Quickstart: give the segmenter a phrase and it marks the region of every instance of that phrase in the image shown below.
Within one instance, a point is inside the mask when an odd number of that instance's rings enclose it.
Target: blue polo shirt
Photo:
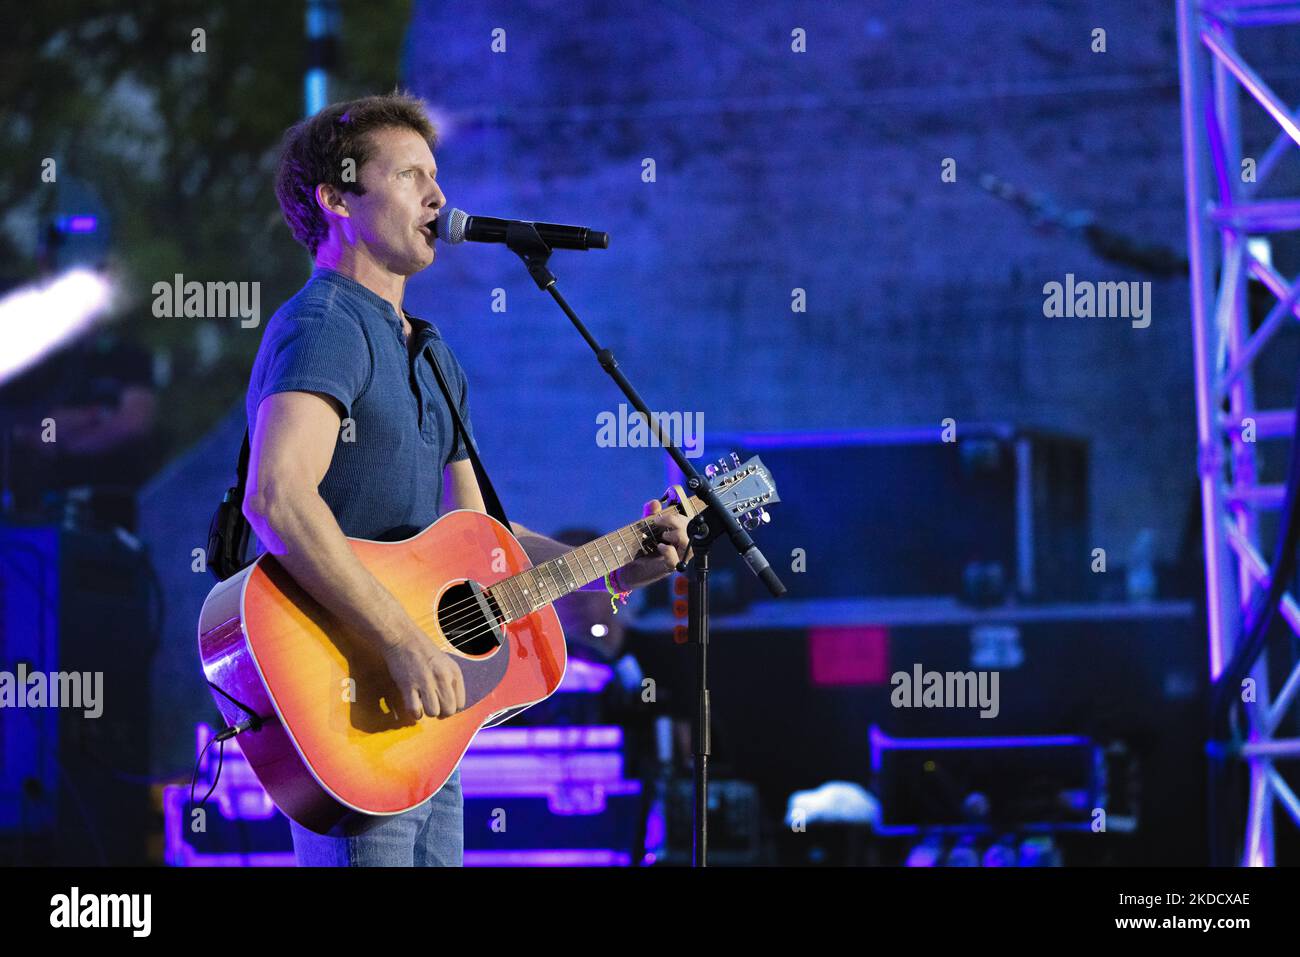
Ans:
[[[393,305],[354,280],[319,266],[304,287],[279,309],[267,323],[251,375],[245,406],[250,432],[255,428],[258,405],[265,396],[284,391],[308,391],[329,394],[342,405],[345,417],[328,471],[318,489],[346,536],[389,541],[410,538],[439,517],[445,465],[469,457],[462,441],[457,441],[455,424],[428,357],[435,355],[472,437],[464,371],[433,324],[408,315],[413,336],[409,347]]]

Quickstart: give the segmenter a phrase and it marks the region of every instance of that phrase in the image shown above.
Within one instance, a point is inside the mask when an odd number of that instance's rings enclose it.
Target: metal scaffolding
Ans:
[[[1300,143],[1300,113],[1287,106],[1238,52],[1237,40],[1244,32],[1300,24],[1300,3],[1275,0],[1177,0],[1197,416],[1199,478],[1203,513],[1211,680],[1219,678],[1242,636],[1248,607],[1270,584],[1272,571],[1260,543],[1260,516],[1282,505],[1285,488],[1258,481],[1256,440],[1286,440],[1294,431],[1296,410],[1256,408],[1254,378],[1255,364],[1279,331],[1300,315],[1300,276],[1286,279],[1274,269],[1262,237],[1300,229],[1300,198],[1261,198],[1278,163]],[[1267,650],[1251,664],[1256,700],[1245,705],[1248,727],[1239,754],[1249,773],[1249,797],[1241,864],[1274,864],[1274,820],[1279,807],[1300,825],[1300,800],[1276,766],[1285,759],[1300,756],[1300,740],[1276,735],[1300,688],[1300,667],[1291,670],[1273,698],[1270,689]],[[1261,107],[1281,129],[1263,152],[1243,152],[1240,110]],[[1263,284],[1277,300],[1260,325],[1252,331],[1247,304],[1247,284],[1253,279]],[[1277,613],[1296,636],[1300,636],[1300,606],[1287,591]]]

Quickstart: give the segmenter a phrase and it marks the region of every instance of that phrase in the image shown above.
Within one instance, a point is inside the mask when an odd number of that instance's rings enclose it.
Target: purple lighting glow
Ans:
[[[545,797],[552,815],[588,815],[604,813],[607,797],[640,793],[640,781],[624,779],[623,730],[615,726],[575,726],[567,727],[498,728],[481,731],[460,764],[464,797]]]
[[[465,851],[463,857],[465,866],[484,867],[492,866],[513,867],[626,867],[630,865],[630,854],[613,850],[577,849],[564,850]]]
[[[939,750],[962,749],[967,750],[997,748],[1049,747],[1086,746],[1092,742],[1088,737],[1065,735],[982,737],[944,737],[899,739],[890,737],[873,724],[869,730],[872,758],[872,768],[874,772],[880,772],[883,752],[887,750]]]
[[[165,833],[165,862],[169,867],[296,867],[296,859],[292,851],[264,851],[248,853],[202,853],[187,843],[184,836],[184,829],[189,822],[186,812],[189,800],[189,787],[172,785],[164,788],[163,798]]]
[[[558,749],[568,750],[620,748],[623,743],[622,728],[615,726],[572,726],[568,727],[535,727],[487,729],[477,735],[472,746],[472,751],[504,751]]]
[[[98,218],[93,215],[84,214],[84,215],[60,216],[57,221],[58,228],[62,231],[68,233],[91,233],[96,231],[98,227]]]
[[[602,691],[613,678],[614,672],[611,666],[570,657],[565,674],[556,693],[587,692],[595,693]],[[602,626],[593,626],[592,633],[596,634],[595,629]]]

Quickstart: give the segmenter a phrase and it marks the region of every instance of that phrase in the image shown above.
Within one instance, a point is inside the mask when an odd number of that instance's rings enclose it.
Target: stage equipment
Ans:
[[[461,778],[465,804],[465,866],[632,866],[641,862],[645,814],[641,781],[626,778],[626,755],[622,728],[611,726],[507,727],[484,730],[461,762]]]
[[[136,541],[124,533],[92,533],[52,526],[0,525],[0,672],[15,697],[0,708],[0,860],[39,865],[142,865],[147,863],[147,837],[153,825],[149,791],[151,661],[157,645],[162,598],[147,557]],[[44,700],[32,694],[37,685],[46,687]]]
[[[1272,661],[1263,637],[1274,606],[1292,637],[1300,636],[1300,612],[1285,569],[1286,548],[1270,563],[1262,530],[1274,509],[1295,523],[1295,443],[1291,487],[1261,481],[1259,444],[1293,438],[1298,427],[1294,408],[1262,408],[1256,401],[1254,370],[1280,332],[1300,315],[1300,278],[1284,276],[1272,266],[1267,237],[1300,230],[1300,198],[1269,193],[1277,166],[1300,144],[1300,127],[1293,109],[1247,61],[1240,47],[1275,27],[1300,24],[1300,4],[1254,0],[1179,0],[1177,7],[1197,422],[1198,463],[1203,517],[1210,677],[1215,682],[1220,745],[1215,751],[1217,768],[1241,763],[1249,774],[1249,803],[1243,819],[1231,822],[1244,834],[1240,853],[1231,856],[1244,865],[1275,864],[1274,820],[1279,810],[1300,824],[1300,798],[1280,770],[1300,754],[1293,709],[1300,686],[1300,666],[1290,648]],[[1279,127],[1270,144],[1243,142],[1243,110],[1262,109]],[[1248,727],[1231,733],[1224,729],[1229,702],[1241,696],[1244,677],[1252,679],[1254,699],[1243,706]],[[1249,282],[1260,282],[1277,301],[1256,326],[1248,309]],[[1230,789],[1220,782],[1211,789],[1226,809]],[[1218,813],[1211,808],[1211,828],[1218,826]],[[1227,851],[1219,849],[1214,858],[1226,863]],[[1273,584],[1279,594],[1264,597]]]
[[[772,473],[781,476],[783,500],[781,521],[763,530],[770,554],[783,562],[792,599],[959,598],[971,605],[998,605],[1008,602],[1063,602],[1087,598],[1099,584],[1090,570],[1088,452],[1085,440],[1004,423],[937,425],[931,428],[896,428],[810,433],[711,433],[710,448],[735,448],[742,458],[761,452]],[[729,554],[717,558],[715,608],[723,613],[764,596]],[[650,605],[667,606],[672,582],[650,588]],[[670,462],[669,485],[683,481]]]
[[[787,599],[754,603],[742,613],[714,616],[713,657],[725,665],[711,692],[719,717],[714,741],[719,774],[755,783],[766,821],[775,829],[791,793],[833,781],[854,781],[872,790],[869,728],[874,725],[891,739],[1084,737],[1106,751],[1109,763],[1135,769],[1109,775],[1108,834],[1094,843],[1097,856],[1145,864],[1190,865],[1203,862],[1203,742],[1197,735],[1205,703],[1204,655],[1194,607],[1191,602],[1086,603],[975,609],[955,601]],[[627,646],[656,681],[657,710],[680,720],[691,715],[691,658],[663,638],[677,623],[669,610],[646,610],[631,623]],[[982,788],[1008,820],[1046,821],[1020,812],[1042,806],[1042,796],[1081,790],[1083,784],[1012,777],[997,786],[974,780],[955,799]],[[940,707],[895,694],[918,666],[925,673],[962,674],[983,674],[996,699],[945,700]],[[944,825],[956,811],[904,801],[912,792],[876,795],[892,802],[887,823]],[[1119,780],[1141,784],[1135,793]]]

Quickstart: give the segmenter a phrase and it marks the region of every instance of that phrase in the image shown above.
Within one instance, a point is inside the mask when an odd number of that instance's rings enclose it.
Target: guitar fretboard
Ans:
[[[655,533],[659,527],[649,519],[643,519],[603,536],[562,555],[496,583],[485,590],[496,602],[509,621],[517,620],[535,611],[630,562],[640,555],[655,554],[658,542]]]

